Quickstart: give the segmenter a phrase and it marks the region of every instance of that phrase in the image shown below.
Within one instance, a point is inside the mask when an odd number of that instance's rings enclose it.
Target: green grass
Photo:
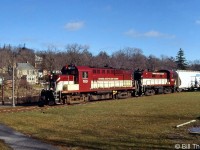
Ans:
[[[68,147],[80,149],[174,149],[174,144],[199,144],[200,137],[189,134],[187,129],[190,127],[200,125],[200,121],[179,128],[175,128],[176,125],[192,120],[200,116],[200,92],[177,93],[168,95],[158,95],[149,97],[145,97],[107,101],[103,101],[95,103],[90,103],[82,105],[67,106],[60,108],[51,108],[47,110],[34,111],[30,112],[20,112],[16,113],[0,114],[0,122],[8,125],[24,133],[43,140],[55,145],[59,145],[61,149],[69,148]]]

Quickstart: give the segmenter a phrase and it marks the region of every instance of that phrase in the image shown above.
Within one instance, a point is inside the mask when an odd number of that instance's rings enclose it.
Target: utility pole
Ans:
[[[1,85],[2,91],[2,105],[4,105],[4,78],[2,76],[2,87]]]
[[[15,100],[14,95],[15,97],[14,91],[15,93],[15,86],[14,88],[15,84],[15,78],[14,74],[15,76],[14,71],[14,60],[13,60],[12,73],[12,106],[15,107]]]
[[[13,52],[13,56],[12,69],[12,106],[15,107],[15,55],[16,55],[14,51]]]

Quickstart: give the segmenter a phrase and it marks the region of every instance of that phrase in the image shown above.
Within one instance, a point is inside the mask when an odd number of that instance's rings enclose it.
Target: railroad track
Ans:
[[[0,114],[3,113],[15,113],[20,112],[35,111],[41,111],[53,108],[69,107],[72,106],[79,105],[83,105],[91,103],[99,103],[104,101],[105,100],[101,100],[99,101],[92,101],[85,103],[76,103],[68,105],[69,104],[59,104],[52,106],[45,105],[44,107],[40,107],[36,105],[34,106],[20,106],[12,107],[11,104],[9,108],[9,106],[7,107],[3,107],[1,108],[0,106]],[[114,99],[108,99],[110,100],[106,100],[108,101],[112,101]]]
[[[47,106],[43,107],[35,106],[22,106],[10,107],[0,108],[0,113],[11,113],[22,112],[33,111],[37,110],[42,111],[47,109],[54,108],[65,107],[69,105],[56,105],[54,106]]]
[[[77,105],[84,105],[90,103],[98,103],[106,101],[114,101],[113,99],[109,99],[107,100],[92,101],[85,103],[77,103],[76,105],[76,103],[68,105],[66,104],[59,104],[52,106],[45,105],[44,107],[40,107],[36,105],[34,106],[22,106],[10,107],[12,106],[8,107],[3,107],[1,108],[0,106],[0,113],[13,113],[20,112],[35,111],[41,111],[53,108],[57,108],[66,107]],[[139,97],[135,97],[135,99],[141,98]],[[175,94],[179,94],[177,93],[172,93]],[[162,94],[163,96],[165,95],[163,94]],[[120,100],[119,98],[118,100]],[[123,100],[122,98],[121,100]]]

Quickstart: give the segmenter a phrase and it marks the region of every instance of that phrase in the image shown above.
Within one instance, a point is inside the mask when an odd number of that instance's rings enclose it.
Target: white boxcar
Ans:
[[[178,70],[176,71],[177,73],[179,78],[179,82],[178,80],[180,87],[179,85],[179,89],[187,90],[192,89],[196,89],[200,87],[200,71],[183,70],[182,70]]]

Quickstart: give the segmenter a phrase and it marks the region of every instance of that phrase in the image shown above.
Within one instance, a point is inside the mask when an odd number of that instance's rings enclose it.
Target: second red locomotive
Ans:
[[[167,70],[161,70],[152,72],[150,71],[138,70],[134,72],[135,93],[135,95],[139,95],[139,96],[144,94],[148,96],[156,94],[165,93],[165,94],[175,92],[178,88],[179,85],[177,84],[180,82],[177,82],[178,78],[178,76],[176,72]]]

